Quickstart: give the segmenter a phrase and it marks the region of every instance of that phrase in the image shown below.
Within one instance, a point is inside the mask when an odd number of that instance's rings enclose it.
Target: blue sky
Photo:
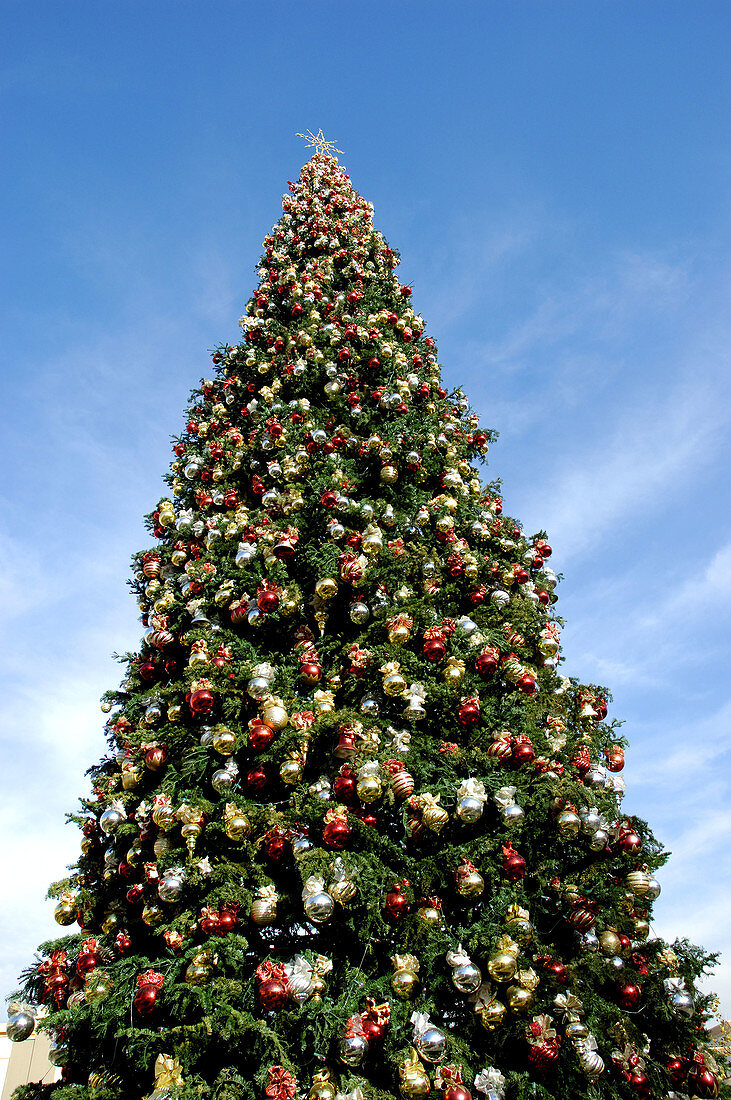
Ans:
[[[502,433],[491,453],[491,471],[503,478],[507,507],[531,532],[545,526],[554,547],[568,673],[609,684],[629,738],[627,809],[647,817],[675,856],[663,873],[655,927],[664,935],[684,934],[728,955],[714,982],[731,1014],[731,711],[726,634],[731,608],[731,541],[728,482],[731,403],[729,67],[730,6],[724,2],[411,2],[75,2],[5,2],[0,61],[3,129],[0,296],[3,408],[0,544],[0,694],[2,867],[0,991],[7,993],[38,942],[56,929],[44,888],[76,854],[79,834],[62,821],[86,786],[82,771],[104,750],[98,696],[120,678],[110,654],[136,646],[141,630],[125,583],[131,553],[148,542],[140,518],[155,505],[188,392],[209,369],[208,347],[237,337],[236,321],[252,287],[262,238],[281,211],[280,195],[307,155],[295,133],[310,127],[338,140],[355,186],[375,204],[376,225],[403,254],[401,273],[437,342],[447,381],[463,384],[486,424]]]

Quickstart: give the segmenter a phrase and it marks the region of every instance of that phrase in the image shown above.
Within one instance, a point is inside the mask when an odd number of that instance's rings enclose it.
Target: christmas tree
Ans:
[[[621,812],[625,742],[607,713],[608,691],[562,675],[555,587],[545,531],[529,538],[503,510],[498,483],[481,481],[476,469],[492,441],[461,391],[444,387],[434,343],[395,272],[399,257],[372,225],[372,212],[319,134],[315,152],[283,200],[283,216],[265,239],[257,289],[246,307],[241,344],[215,349],[212,375],[193,394],[163,497],[148,520],[153,546],[136,555],[133,582],[146,632],[119,689],[104,696],[110,754],[91,770],[92,792],[72,818],[83,832],[79,862],[51,890],[58,924],[80,929],[42,946],[8,1026],[14,1040],[30,1035],[40,1005],[61,1081],[19,1089],[21,1100],[248,1099],[470,1099],[729,1096],[706,1029],[711,1003],[693,984],[714,959],[684,941],[670,945],[649,935],[657,871],[667,857],[646,824]]]

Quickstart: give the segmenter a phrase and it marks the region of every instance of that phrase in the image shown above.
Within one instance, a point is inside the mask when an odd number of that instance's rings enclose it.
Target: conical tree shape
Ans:
[[[621,812],[623,742],[607,717],[607,692],[562,677],[549,545],[503,514],[497,485],[483,485],[474,467],[491,442],[461,392],[443,388],[435,345],[394,273],[399,258],[372,226],[372,211],[333,157],[318,153],[305,166],[269,236],[238,346],[215,351],[216,376],[193,394],[184,433],[175,444],[170,489],[149,520],[155,547],[137,556],[134,582],[147,632],[119,690],[106,697],[110,755],[92,770],[93,792],[79,816],[83,853],[69,878],[53,887],[58,923],[82,929],[43,947],[43,961],[27,973],[25,997],[45,1006],[63,1079],[58,1087],[29,1086],[18,1095],[73,1100],[270,1098],[404,1097],[577,1098],[715,1096],[723,1073],[712,1058],[704,1029],[708,1002],[692,984],[711,960],[684,942],[670,946],[647,935],[663,852],[645,825]],[[30,1025],[19,1010],[10,1029],[17,1037]]]

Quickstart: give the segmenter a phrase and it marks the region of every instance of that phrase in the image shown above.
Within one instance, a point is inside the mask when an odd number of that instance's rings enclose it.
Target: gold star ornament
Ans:
[[[336,152],[342,154],[343,151],[335,147],[335,142],[325,139],[322,129],[319,129],[316,135],[310,129],[303,133],[297,133],[297,136],[302,138],[307,142],[307,146],[315,149],[317,153],[333,156]]]

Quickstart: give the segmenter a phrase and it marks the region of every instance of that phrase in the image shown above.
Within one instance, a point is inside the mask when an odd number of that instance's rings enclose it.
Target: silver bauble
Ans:
[[[366,696],[361,700],[360,709],[361,713],[370,717],[376,717],[380,712],[380,705],[377,699],[370,696]]]
[[[456,812],[461,821],[468,824],[473,823],[479,820],[483,813],[483,804],[482,800],[471,796],[466,796],[457,802]]]
[[[688,1018],[694,1016],[695,1007],[691,995],[685,991],[674,991],[671,996],[669,1001],[672,1011],[677,1015],[681,1015]]]
[[[582,831],[590,836],[602,827],[601,818],[596,809],[589,809],[580,815],[582,824]]]
[[[370,617],[370,610],[366,604],[362,602],[357,602],[350,606],[349,616],[352,622],[358,625],[361,625],[366,623]]]
[[[59,1042],[51,1042],[48,1049],[47,1056],[51,1064],[56,1067],[63,1067],[68,1062],[69,1054],[69,1048],[65,1043]]]
[[[608,959],[608,963],[610,967],[616,971],[622,971],[625,966],[624,960],[618,955],[612,957]]]
[[[649,884],[644,896],[648,901],[655,901],[661,892],[661,886],[657,879],[653,876],[650,876]]]
[[[600,828],[596,830],[589,840],[589,847],[594,851],[602,851],[606,846],[609,838],[606,830]]]
[[[433,1025],[429,1025],[416,1039],[416,1047],[421,1057],[427,1061],[434,1063],[441,1061],[445,1057],[446,1051],[446,1037],[443,1032]]]
[[[605,1069],[602,1057],[595,1051],[587,1050],[579,1050],[579,1063],[582,1071],[588,1079],[592,1081],[597,1079]]]
[[[7,1023],[6,1032],[8,1039],[14,1042],[20,1042],[26,1040],[33,1033],[35,1025],[35,1019],[33,1015],[24,1011],[19,1011],[10,1016]]]
[[[511,828],[517,826],[523,822],[525,815],[523,809],[515,803],[506,806],[501,809],[501,814],[505,825]]]
[[[313,847],[313,844],[307,836],[297,836],[292,842],[292,853],[296,861],[302,860]]]
[[[452,982],[454,986],[460,993],[467,994],[475,992],[480,986],[482,982],[482,975],[480,969],[471,962],[455,967],[452,971]]]
[[[251,698],[258,700],[266,699],[271,693],[270,681],[266,678],[262,676],[254,676],[249,681],[246,689]]]
[[[101,815],[99,821],[99,826],[102,832],[108,834],[115,833],[120,824],[126,819],[120,811],[113,807],[108,807]]]
[[[595,953],[599,951],[599,940],[595,933],[588,931],[580,936],[580,942],[581,948],[588,953]]]
[[[158,894],[161,900],[170,903],[177,901],[183,892],[184,878],[181,872],[165,872],[161,878],[158,888]]]
[[[211,784],[214,790],[218,793],[227,793],[231,791],[238,777],[238,767],[234,764],[230,763],[224,768],[217,769],[213,774],[211,778]]]
[[[315,923],[323,923],[329,920],[333,913],[335,904],[333,899],[328,892],[319,891],[308,895],[304,902],[304,910],[307,917]]]
[[[369,1047],[368,1043],[364,1036],[358,1035],[344,1036],[340,1039],[339,1046],[339,1055],[340,1061],[349,1066],[356,1066],[362,1063]]]
[[[153,726],[157,724],[162,718],[162,708],[156,701],[148,706],[144,713],[143,719],[146,725]]]

